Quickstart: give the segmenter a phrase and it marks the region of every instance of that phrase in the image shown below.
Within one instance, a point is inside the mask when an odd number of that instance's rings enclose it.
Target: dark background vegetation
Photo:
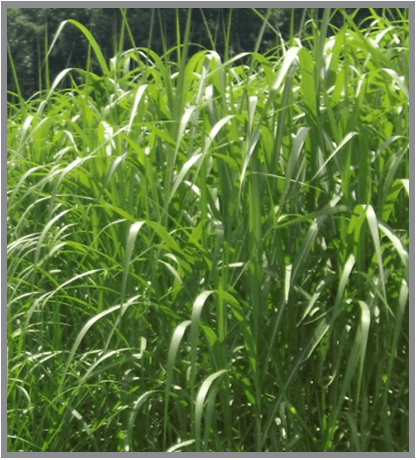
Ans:
[[[46,53],[61,22],[68,19],[75,19],[87,27],[95,37],[106,59],[110,59],[121,49],[127,49],[133,46],[129,34],[125,33],[123,45],[117,42],[122,22],[122,14],[120,9],[112,8],[7,8],[7,19],[8,68],[7,69],[8,91],[18,93],[26,99],[47,87],[46,79],[53,80],[65,67],[85,68],[89,51],[87,38],[76,28],[69,24],[63,30],[49,57],[49,69],[46,73],[44,64]],[[201,46],[212,49],[213,45],[222,57],[226,57],[226,43],[229,43],[229,57],[245,51],[253,51],[262,25],[262,18],[249,8],[193,8],[190,55],[198,51]],[[128,8],[126,10],[135,45],[139,47],[148,47],[160,54],[177,44],[176,28],[176,15],[178,11],[183,34],[188,9],[162,8]],[[321,17],[323,9],[307,8],[284,9],[274,8],[270,10],[269,22],[274,29],[267,27],[258,51],[265,52],[278,44],[279,38],[276,29],[286,41],[291,33],[297,34],[301,29],[308,33],[309,19]],[[355,13],[354,21],[362,27],[366,27],[371,22],[365,21],[371,10],[346,8],[347,13]],[[341,27],[343,23],[343,16],[335,10],[332,10],[331,27]],[[258,13],[266,17],[267,8],[257,8]],[[18,83],[13,75],[12,62],[15,66]],[[230,15],[231,23],[229,39],[227,33]],[[374,10],[380,15],[381,8]],[[208,26],[211,36],[207,32]]]

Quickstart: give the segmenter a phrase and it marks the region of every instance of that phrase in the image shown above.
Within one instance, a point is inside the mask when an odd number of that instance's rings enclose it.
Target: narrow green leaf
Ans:
[[[225,368],[216,372],[205,379],[199,391],[196,399],[195,416],[195,429],[196,449],[197,453],[201,451],[201,425],[203,410],[204,405],[207,394],[215,380],[222,375],[228,371]]]

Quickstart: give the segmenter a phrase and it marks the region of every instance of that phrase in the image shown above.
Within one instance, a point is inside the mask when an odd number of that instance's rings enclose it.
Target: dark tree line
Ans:
[[[123,17],[121,10],[113,8],[7,8],[7,42],[9,51],[7,74],[9,91],[18,92],[13,73],[13,65],[18,78],[21,94],[26,98],[46,87],[46,78],[52,80],[64,69],[70,67],[85,68],[88,54],[88,42],[85,36],[75,27],[69,24],[65,26],[49,57],[47,72],[44,63],[46,50],[50,45],[61,22],[68,19],[74,19],[87,27],[94,36],[107,60],[114,56],[118,49],[132,48],[130,35],[125,30],[124,43],[120,44],[120,33],[122,29]],[[227,52],[230,56],[246,51],[253,51],[263,23],[262,18],[249,8],[192,8],[190,55],[198,51],[200,46],[211,49],[214,47],[223,58]],[[142,47],[149,47],[160,54],[176,45],[176,13],[179,18],[181,33],[184,33],[188,9],[160,8],[130,8],[125,10],[135,45]],[[269,14],[268,19],[272,27],[266,27],[260,46],[259,51],[264,52],[277,45],[279,38],[274,30],[278,30],[284,39],[288,38],[291,32],[298,32],[299,27],[307,28],[309,18],[322,18],[322,9],[311,8],[306,10],[302,8],[288,9],[273,9],[257,8],[258,13],[264,17]],[[354,19],[358,25],[369,15],[369,9],[360,9]],[[331,24],[337,28],[343,25],[343,17],[339,13],[332,16]],[[349,7],[349,12],[355,11]]]

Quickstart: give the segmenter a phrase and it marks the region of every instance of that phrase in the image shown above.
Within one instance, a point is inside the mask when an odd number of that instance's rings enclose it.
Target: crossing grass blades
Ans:
[[[409,450],[409,219],[409,17],[385,9],[359,27],[345,10],[325,10],[322,19],[308,21],[306,31],[282,41],[276,30],[278,46],[263,55],[255,51],[223,59],[216,51],[203,49],[189,57],[190,15],[176,46],[160,56],[134,43],[125,9],[123,27],[132,44],[107,62],[92,34],[82,24],[69,19],[58,28],[78,28],[88,40],[101,72],[93,73],[91,58],[83,69],[65,69],[45,91],[24,102],[16,92],[14,102],[8,102],[7,139],[7,347],[8,351],[7,424],[8,452],[404,452]],[[331,18],[336,11],[344,16],[344,27],[332,27]],[[71,89],[60,89],[63,79],[73,79]]]

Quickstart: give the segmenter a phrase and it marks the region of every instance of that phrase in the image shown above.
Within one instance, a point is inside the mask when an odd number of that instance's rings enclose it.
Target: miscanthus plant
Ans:
[[[282,40],[266,54],[254,52],[222,60],[217,52],[203,49],[188,57],[190,20],[182,37],[178,28],[178,45],[161,56],[134,44],[107,62],[89,30],[71,19],[60,27],[76,27],[87,36],[101,71],[92,73],[90,59],[84,69],[65,69],[45,91],[30,100],[8,104],[7,197],[8,366],[7,399],[8,452],[44,452],[400,452],[409,451],[409,325],[408,316],[409,226],[409,18],[391,19],[388,10],[358,28],[344,11],[345,25],[337,30],[330,25],[331,11],[326,9],[322,20],[307,23],[310,34]],[[63,78],[73,79],[70,90],[58,89]],[[122,32],[132,38],[127,19]]]

